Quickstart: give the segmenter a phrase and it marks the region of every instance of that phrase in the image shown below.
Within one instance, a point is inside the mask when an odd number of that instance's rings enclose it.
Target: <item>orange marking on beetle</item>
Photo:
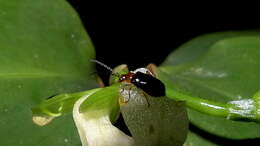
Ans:
[[[120,83],[121,82],[131,83],[131,81],[134,75],[134,73],[130,72],[129,73],[122,75],[119,79]]]

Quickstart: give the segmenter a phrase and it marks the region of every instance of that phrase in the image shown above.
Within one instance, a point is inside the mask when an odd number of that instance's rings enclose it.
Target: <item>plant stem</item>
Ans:
[[[253,98],[247,99],[243,99],[235,101],[231,101],[227,103],[222,103],[205,99],[199,97],[195,97],[181,92],[177,90],[174,86],[170,77],[168,74],[161,71],[157,70],[159,77],[160,80],[165,84],[166,88],[166,96],[172,99],[179,101],[183,101],[186,103],[187,107],[191,108],[203,113],[215,116],[225,117],[225,118],[234,120],[241,119],[248,119],[248,120],[260,122],[260,93],[255,95]]]
[[[167,97],[174,99],[178,101],[185,101],[187,106],[201,112],[206,113],[212,115],[218,116],[222,116],[226,117],[229,113],[229,111],[230,105],[222,103],[219,103],[207,100],[197,97],[190,96],[179,92],[178,91],[167,88],[166,91],[167,91],[166,94]]]

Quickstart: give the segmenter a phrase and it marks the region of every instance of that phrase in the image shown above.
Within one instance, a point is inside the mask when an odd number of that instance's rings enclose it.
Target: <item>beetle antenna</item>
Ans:
[[[113,69],[107,65],[97,60],[93,59],[89,60],[92,62],[94,62],[100,65],[108,70],[112,73],[112,75],[120,77],[120,75],[116,73],[113,73]]]
[[[112,72],[112,68],[111,68],[105,64],[97,60],[93,59],[89,60],[92,62],[94,62],[102,66],[108,70]]]

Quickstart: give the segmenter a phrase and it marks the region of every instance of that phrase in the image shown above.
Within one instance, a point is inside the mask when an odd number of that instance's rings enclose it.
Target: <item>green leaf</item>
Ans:
[[[171,75],[172,83],[183,92],[195,96],[219,102],[225,103],[232,100],[237,100],[247,98],[251,98],[254,93],[258,91],[260,86],[260,57],[259,59],[260,53],[259,49],[260,47],[260,33],[254,32],[229,32],[225,33],[216,33],[202,36],[194,39],[182,46],[168,57],[161,68],[165,72]],[[206,115],[193,109],[188,109],[189,118],[192,123],[202,129],[216,135],[228,138],[235,139],[256,138],[260,138],[260,124],[252,122],[232,121],[224,118]]]
[[[188,130],[188,120],[186,110],[183,102],[177,102],[171,99],[164,97],[151,97],[139,90],[133,87],[127,87],[121,90],[121,94],[123,99],[121,101],[125,101],[124,99],[129,99],[127,103],[121,105],[121,111],[126,124],[130,131],[137,145],[141,145],[145,146],[147,145],[151,146],[156,145],[168,145],[179,146],[183,145],[184,141],[185,141]]]
[[[112,122],[115,122],[117,119],[119,115],[119,88],[120,84],[116,83],[118,84],[114,84],[108,87],[103,88],[100,91],[96,92],[92,95],[86,100],[84,101],[80,107],[80,112],[87,114],[88,114],[88,118],[98,118],[105,115],[109,115]]]
[[[83,91],[87,89],[92,88],[96,85],[91,74],[94,70],[93,66],[88,59],[93,59],[95,55],[94,49],[91,42],[84,29],[76,13],[66,1],[62,0],[16,0],[6,1],[2,0],[0,4],[0,64],[1,68],[0,73],[0,136],[1,138],[0,145],[23,145],[27,146],[34,145],[79,145],[80,141],[75,127],[71,115],[64,116],[56,120],[44,127],[40,127],[34,124],[31,119],[32,118],[31,107],[35,106],[48,97],[56,94]]]
[[[229,38],[237,37],[242,36],[260,36],[260,34],[259,32],[249,31],[242,31],[238,32],[220,32],[202,35],[198,37],[194,38],[186,43],[182,45],[177,49],[173,53],[169,54],[165,61],[164,61],[162,65],[175,65],[187,63],[191,62],[196,60],[208,51],[212,45],[213,45],[218,41]]]
[[[44,126],[48,124],[55,118],[72,112],[75,102],[84,96],[88,96],[102,89],[103,88],[97,88],[89,90],[86,91],[68,94],[69,93],[64,94],[60,94],[53,97],[47,99],[43,101],[38,105],[32,108],[33,117],[32,118],[35,124],[39,125],[40,126]]]
[[[184,146],[217,146],[217,144],[215,144],[208,140],[202,137],[201,137],[198,135],[192,132],[189,132],[186,140]]]

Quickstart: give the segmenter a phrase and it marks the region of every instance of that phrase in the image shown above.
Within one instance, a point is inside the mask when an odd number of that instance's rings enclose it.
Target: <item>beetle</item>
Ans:
[[[153,97],[158,97],[165,96],[165,87],[163,83],[160,80],[153,76],[153,75],[148,69],[144,68],[140,68],[133,71],[131,71],[125,74],[121,75],[116,74],[112,74],[112,75],[119,76],[119,82],[123,82],[132,84],[136,86],[138,88],[142,89],[144,92]],[[112,72],[112,69],[103,63],[99,61],[95,60],[90,60],[106,68]]]
[[[143,72],[138,71],[136,72],[130,72],[121,76],[119,79],[120,82],[125,82],[134,84],[136,87],[141,89],[149,95],[153,97],[158,97],[165,96],[165,87],[163,83],[158,79],[153,76],[152,75],[143,73]]]

